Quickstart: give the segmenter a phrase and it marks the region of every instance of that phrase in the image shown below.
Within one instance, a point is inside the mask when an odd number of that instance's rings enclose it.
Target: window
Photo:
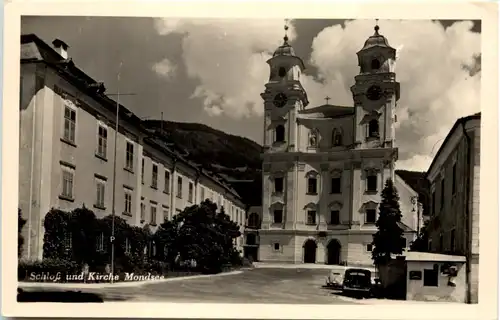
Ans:
[[[164,174],[164,192],[167,194],[171,193],[170,192],[170,173],[169,171],[165,171]]]
[[[188,201],[192,203],[194,200],[194,186],[192,182],[189,182],[188,189]]]
[[[456,191],[456,181],[457,167],[456,162],[453,166],[452,179],[452,195],[455,195]]]
[[[69,142],[74,143],[75,143],[76,129],[76,110],[68,106],[65,106],[64,117],[64,128],[63,139]]]
[[[68,199],[73,199],[74,176],[74,169],[64,166],[62,168],[62,187],[61,196]]]
[[[452,229],[450,233],[450,250],[454,253],[456,251],[455,236],[455,229]]]
[[[152,180],[151,187],[155,189],[157,189],[158,183],[158,165],[153,163],[152,166]]]
[[[441,211],[444,207],[445,191],[445,182],[443,178],[441,181],[441,191],[440,206]]]
[[[105,207],[104,202],[105,204],[105,181],[96,178],[96,200],[95,205],[96,207],[104,209]]]
[[[132,248],[130,240],[127,238],[125,238],[125,240],[124,253],[128,255],[131,253],[131,246]]]
[[[205,199],[205,188],[202,186],[200,186],[200,200],[201,202],[205,201],[206,197]]]
[[[65,232],[64,235],[64,246],[66,251],[70,251],[72,248],[72,233],[70,232]]]
[[[151,212],[150,221],[151,225],[155,226],[157,223],[157,205],[155,203],[151,203],[150,212]]]
[[[307,213],[307,224],[310,225],[316,224],[316,211],[314,210],[308,210]]]
[[[146,159],[142,158],[141,169],[141,183],[144,184],[145,182],[145,160]]]
[[[273,219],[274,223],[282,223],[283,221],[283,210],[279,209],[275,209],[273,213]]]
[[[336,194],[341,193],[341,178],[339,177],[335,177],[331,179],[331,192],[332,194]]]
[[[373,248],[373,244],[370,243],[366,245],[366,251],[368,252],[372,252]]]
[[[125,189],[124,198],[125,201],[124,206],[124,213],[127,214],[131,215],[132,203],[132,194],[131,190],[127,189]]]
[[[177,198],[183,199],[182,198],[182,177],[178,177],[177,182]]]
[[[338,210],[332,210],[330,213],[330,224],[332,225],[336,225],[340,224],[340,211]]]
[[[443,251],[444,243],[444,239],[443,234],[440,234],[439,239],[439,251]]]
[[[377,190],[377,175],[373,173],[372,173],[368,175],[366,179],[366,190],[369,192],[376,192]]]
[[[423,285],[426,286],[430,286],[437,287],[438,285],[438,276],[439,268],[437,264],[434,264],[433,269],[424,269],[424,274]]]
[[[280,244],[278,243],[274,243],[274,250],[276,251],[280,251]]]
[[[163,221],[168,221],[169,219],[169,207],[165,206],[163,209]]]
[[[286,76],[287,72],[287,71],[284,67],[280,67],[278,71],[279,78],[280,77],[282,78]]]
[[[376,221],[376,209],[366,209],[366,215],[365,220],[367,224],[374,224]]]
[[[275,193],[282,193],[284,188],[284,179],[281,177],[279,177],[274,179],[274,189]]]
[[[140,211],[141,217],[140,215],[141,222],[144,222],[145,220],[146,210],[146,206],[144,202],[141,202],[141,213]],[[144,200],[143,198],[142,200]]]
[[[378,70],[380,67],[380,61],[377,59],[373,59],[371,62],[371,69],[374,70]]]
[[[107,128],[102,125],[98,125],[98,142],[97,155],[101,157],[106,158],[107,154]]]
[[[275,142],[284,142],[285,140],[285,129],[283,125],[277,125],[275,129]]]
[[[317,178],[313,177],[309,177],[308,180],[308,194],[317,194]]]
[[[125,168],[129,170],[133,170],[134,150],[134,144],[131,142],[127,141],[126,144],[126,166]]]
[[[251,227],[256,228],[258,227],[259,219],[258,214],[254,212],[252,213],[250,213],[248,220],[248,226]]]
[[[96,250],[99,252],[103,252],[105,248],[104,243],[104,233],[101,232],[96,238]]]
[[[373,138],[378,138],[379,136],[379,124],[378,120],[374,119],[370,121],[368,125],[368,137]]]

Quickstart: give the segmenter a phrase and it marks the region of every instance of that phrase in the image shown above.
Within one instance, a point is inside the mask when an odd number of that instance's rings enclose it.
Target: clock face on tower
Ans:
[[[380,99],[382,96],[382,91],[380,87],[376,85],[372,85],[372,86],[368,88],[366,95],[368,99],[375,101]]]
[[[286,105],[287,101],[288,101],[287,96],[283,93],[278,93],[274,98],[273,102],[276,107],[280,108]]]

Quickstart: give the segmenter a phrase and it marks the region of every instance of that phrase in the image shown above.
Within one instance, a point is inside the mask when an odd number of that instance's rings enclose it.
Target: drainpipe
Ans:
[[[471,247],[470,226],[471,222],[469,204],[470,206],[470,176],[471,172],[470,168],[471,162],[471,139],[467,132],[464,124],[462,122],[462,127],[464,135],[466,138],[465,169],[465,223],[466,255],[466,303],[471,303]]]

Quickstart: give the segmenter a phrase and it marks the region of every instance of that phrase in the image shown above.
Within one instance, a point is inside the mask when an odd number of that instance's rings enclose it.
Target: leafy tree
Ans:
[[[96,259],[96,244],[98,221],[93,211],[89,210],[84,205],[82,208],[78,208],[72,211],[68,226],[68,231],[71,232],[72,240],[72,246],[73,258],[76,263],[80,264],[84,263],[93,264]]]
[[[18,256],[19,258],[22,254],[24,239],[22,235],[22,230],[27,221],[26,219],[23,219],[21,209],[18,208]]]
[[[399,204],[399,195],[391,179],[388,179],[382,192],[381,196],[382,200],[379,209],[379,216],[376,224],[378,231],[374,234],[372,243],[374,247],[372,251],[372,259],[376,265],[387,263],[391,258],[391,254],[402,254],[405,243],[405,239],[403,236],[403,231],[399,224],[402,217]]]
[[[70,214],[64,211],[52,208],[46,215],[44,219],[44,229],[45,227],[43,250],[43,259],[52,258],[56,259],[59,258],[68,258],[69,254],[65,246],[65,240],[67,229],[71,216]]]
[[[234,238],[240,236],[239,228],[222,209],[217,213],[217,205],[208,200],[206,200],[199,205],[195,205],[187,208],[182,212],[174,217],[171,221],[165,221],[156,232],[155,236],[158,244],[165,248],[164,259],[172,264],[195,261],[197,269],[210,273],[220,272],[225,264],[230,264],[234,258]]]
[[[425,220],[423,227],[422,227],[418,236],[416,240],[411,244],[410,248],[410,251],[428,252],[428,243],[429,239],[428,235],[429,221],[428,219],[426,222]]]

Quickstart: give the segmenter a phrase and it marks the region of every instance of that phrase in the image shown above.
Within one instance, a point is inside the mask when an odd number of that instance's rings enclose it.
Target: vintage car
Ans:
[[[326,287],[331,288],[338,289],[342,289],[343,277],[343,273],[337,270],[330,270],[328,275],[326,279],[326,284],[325,282]]]
[[[368,297],[371,295],[372,287],[372,282],[371,271],[366,269],[354,268],[350,268],[345,271],[342,287],[342,292],[347,295],[352,295],[360,297]]]

